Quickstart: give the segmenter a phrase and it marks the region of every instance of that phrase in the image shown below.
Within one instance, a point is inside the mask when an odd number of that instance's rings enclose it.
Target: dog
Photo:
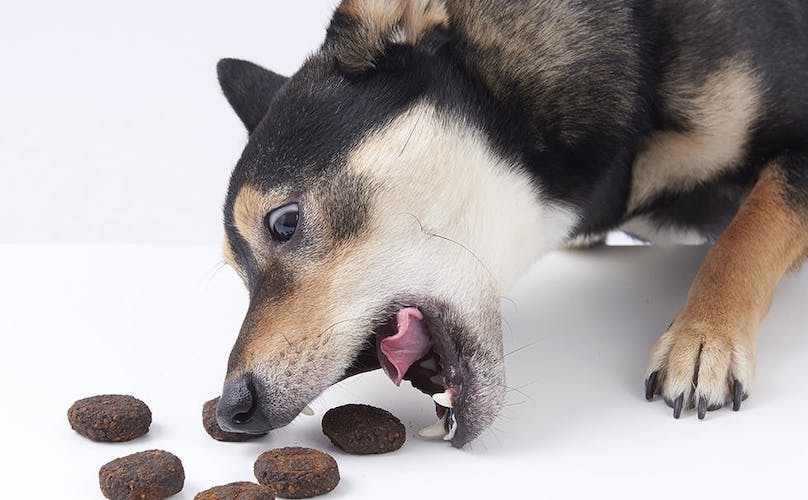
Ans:
[[[808,257],[808,0],[601,0],[344,0],[336,9],[322,45],[290,79],[245,61],[224,59],[217,66],[224,95],[248,130],[249,140],[232,175],[224,208],[224,260],[240,274],[250,294],[249,308],[230,356],[217,416],[223,430],[257,434],[286,425],[326,388],[350,375],[382,368],[396,385],[405,380],[434,399],[440,421],[423,432],[461,448],[493,423],[505,395],[500,299],[532,262],[553,249],[601,241],[610,230],[621,229],[648,241],[695,239],[712,244],[682,308],[652,350],[645,383],[646,399],[665,399],[676,418],[693,409],[699,418],[728,404],[738,411],[753,381],[756,334],[780,279]]]

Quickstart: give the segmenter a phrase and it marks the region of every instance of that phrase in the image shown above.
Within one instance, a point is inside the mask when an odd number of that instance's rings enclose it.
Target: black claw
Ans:
[[[707,397],[703,396],[700,396],[698,402],[697,411],[699,420],[703,420],[705,418],[708,407]]]
[[[684,399],[684,394],[680,394],[676,399],[673,404],[673,415],[675,419],[679,419],[681,415],[683,407]]]
[[[648,402],[653,400],[657,390],[658,378],[659,373],[657,370],[650,374],[650,375],[646,381],[645,386],[645,397]]]
[[[739,381],[735,380],[733,386],[733,411],[737,412],[740,410],[742,401],[746,399],[746,397],[744,393],[743,386]]]

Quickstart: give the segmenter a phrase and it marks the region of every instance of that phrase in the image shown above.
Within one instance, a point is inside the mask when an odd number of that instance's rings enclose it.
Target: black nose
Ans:
[[[225,385],[222,395],[218,403],[217,412],[217,420],[220,427],[225,431],[252,434],[264,434],[270,430],[269,421],[261,409],[260,400],[260,383],[254,379],[251,375],[247,374]]]

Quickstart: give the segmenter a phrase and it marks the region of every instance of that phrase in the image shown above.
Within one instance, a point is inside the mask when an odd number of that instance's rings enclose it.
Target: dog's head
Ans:
[[[548,211],[538,205],[536,188],[492,145],[479,124],[480,107],[475,87],[449,53],[451,43],[446,11],[435,1],[344,1],[335,14],[324,45],[289,80],[245,61],[222,60],[217,70],[225,95],[249,131],[249,141],[233,174],[225,206],[225,259],[243,278],[250,295],[249,309],[231,355],[218,414],[220,426],[231,431],[259,433],[288,424],[307,404],[329,386],[353,374],[382,367],[397,385],[404,378],[435,399],[446,438],[459,447],[478,435],[494,418],[503,398],[504,371],[501,339],[500,292],[537,250],[533,232],[563,232],[560,226],[548,227]]]

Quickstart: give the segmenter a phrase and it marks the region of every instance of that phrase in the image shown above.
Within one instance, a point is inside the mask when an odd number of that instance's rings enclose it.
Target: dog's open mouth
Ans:
[[[413,386],[431,397],[435,403],[438,422],[421,430],[419,434],[423,437],[450,441],[454,438],[458,428],[456,408],[462,389],[462,368],[456,348],[443,330],[440,320],[432,315],[425,316],[421,309],[414,307],[401,307],[385,322],[375,329],[375,346],[369,345],[360,355],[345,375],[349,376],[378,368],[382,369],[397,386],[404,380],[410,381]]]

